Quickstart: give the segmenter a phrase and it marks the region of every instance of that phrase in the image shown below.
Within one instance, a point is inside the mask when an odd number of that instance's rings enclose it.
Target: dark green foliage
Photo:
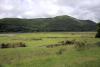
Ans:
[[[88,20],[79,20],[75,18],[68,16],[56,16],[58,17],[50,18],[45,18],[31,19],[25,19],[11,18],[5,18],[0,20],[0,32],[51,32],[56,31],[54,32],[59,31],[67,31],[71,32],[70,31],[74,32],[87,31],[95,31],[96,29],[96,23],[92,21]]]
[[[100,38],[100,23],[98,23],[97,26],[97,31],[96,38]]]

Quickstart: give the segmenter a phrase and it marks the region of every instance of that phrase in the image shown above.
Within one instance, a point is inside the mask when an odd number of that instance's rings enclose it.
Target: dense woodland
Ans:
[[[91,31],[96,31],[96,23],[90,20],[80,20],[66,15],[64,16],[59,16],[52,18],[44,18],[30,19],[26,19],[12,18],[8,18],[0,19],[0,32],[62,32],[60,31],[69,32],[76,32]]]

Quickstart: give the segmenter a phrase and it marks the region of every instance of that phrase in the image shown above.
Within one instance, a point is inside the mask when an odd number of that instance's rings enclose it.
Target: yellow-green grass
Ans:
[[[40,33],[18,33],[4,34],[0,34],[0,43],[10,43],[19,42],[23,42],[25,43],[27,47],[23,47],[11,48],[0,49],[0,67],[100,67],[100,47],[95,46],[96,44],[94,43],[100,42],[100,40],[99,38],[95,38],[95,32],[40,32],[42,33],[38,32]],[[66,41],[64,40],[75,40],[80,42],[83,41],[85,42],[85,40],[88,44],[94,46],[87,49],[86,49],[79,51],[72,45],[62,46],[50,48],[46,48],[46,45],[56,44],[62,41]]]

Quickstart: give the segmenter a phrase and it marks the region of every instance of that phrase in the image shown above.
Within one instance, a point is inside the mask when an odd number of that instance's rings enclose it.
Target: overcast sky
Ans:
[[[0,18],[39,18],[44,17],[42,18],[47,17],[52,17],[60,15],[68,15],[72,16],[76,18],[83,19],[90,19],[95,21],[99,21],[100,19],[100,0],[0,0]]]

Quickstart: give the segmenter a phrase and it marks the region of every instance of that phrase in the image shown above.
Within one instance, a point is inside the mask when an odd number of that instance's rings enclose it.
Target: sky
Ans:
[[[0,0],[0,18],[29,18],[27,19],[34,18],[42,18],[53,17],[61,15],[68,15],[79,19],[88,20],[98,21],[96,22],[100,21],[100,0]]]

